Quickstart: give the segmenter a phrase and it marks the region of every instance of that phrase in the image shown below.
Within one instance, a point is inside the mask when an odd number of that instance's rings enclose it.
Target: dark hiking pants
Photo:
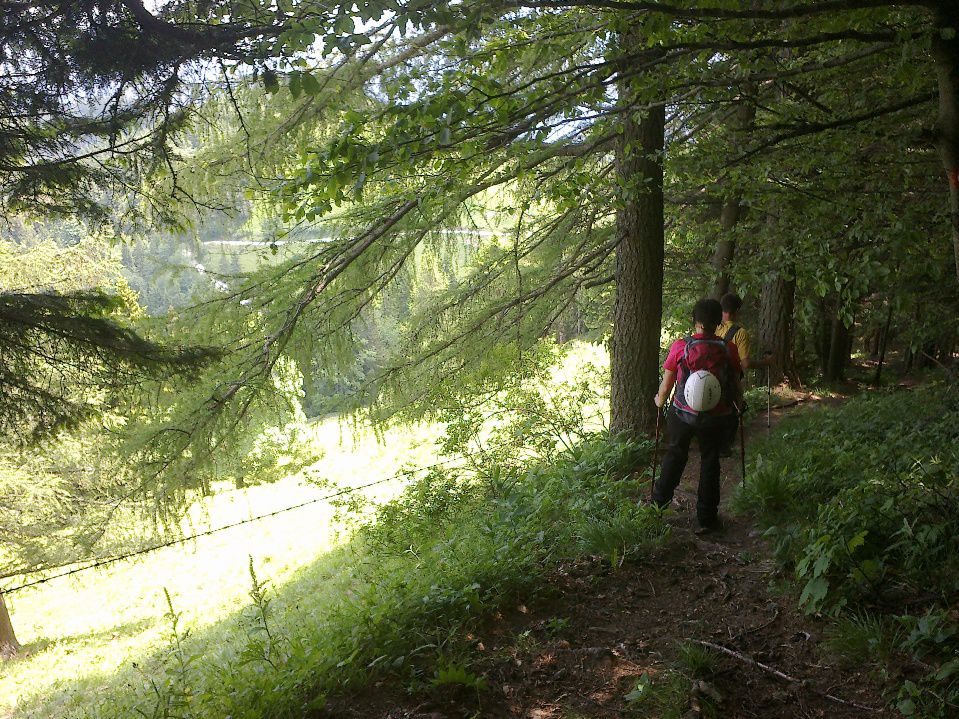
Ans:
[[[701,456],[697,503],[697,519],[701,526],[713,525],[717,519],[720,496],[720,451],[729,432],[729,425],[736,422],[735,414],[727,420],[709,427],[698,427],[687,423],[680,419],[674,410],[670,409],[667,414],[666,431],[666,452],[662,462],[661,472],[657,478],[652,495],[654,503],[661,507],[668,506],[680,481],[688,459],[689,446],[694,436],[698,439]]]

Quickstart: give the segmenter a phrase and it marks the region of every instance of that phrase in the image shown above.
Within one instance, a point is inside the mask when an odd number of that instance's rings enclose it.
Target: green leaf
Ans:
[[[943,681],[959,671],[959,659],[954,659],[943,664],[939,669],[935,676],[936,681]]]
[[[864,578],[869,581],[876,581],[882,575],[883,567],[882,561],[875,559],[868,559],[861,562],[858,566],[859,571]]]
[[[302,91],[309,95],[314,96],[318,94],[321,89],[321,85],[315,76],[310,73],[303,73],[301,77]]]
[[[847,543],[847,548],[850,553],[854,552],[855,549],[864,545],[866,535],[868,534],[868,530],[862,530],[850,539]]]
[[[827,553],[823,553],[818,557],[813,566],[813,577],[819,577],[824,574],[831,564],[831,554]]]
[[[651,695],[652,682],[648,674],[644,673],[640,677],[635,686],[631,691],[626,694],[624,698],[627,703],[636,704],[643,702]]]
[[[915,704],[913,700],[908,698],[900,701],[897,705],[897,709],[905,716],[912,716],[915,712]]]
[[[352,16],[346,14],[338,16],[334,23],[334,29],[337,33],[346,34],[352,34],[355,28]]]
[[[807,611],[815,611],[821,604],[828,592],[829,584],[825,578],[820,576],[813,579],[806,584],[801,594],[799,602],[802,606],[806,607]]]
[[[266,92],[272,94],[278,91],[279,85],[277,75],[275,71],[269,68],[263,69],[262,78]]]

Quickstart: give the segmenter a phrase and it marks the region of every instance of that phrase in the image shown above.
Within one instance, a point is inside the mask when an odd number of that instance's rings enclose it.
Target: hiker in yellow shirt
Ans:
[[[735,343],[738,349],[743,370],[756,369],[773,366],[775,362],[774,356],[770,354],[760,358],[751,358],[751,341],[748,331],[738,321],[738,314],[742,304],[742,299],[734,293],[727,293],[720,301],[723,311],[723,322],[715,329],[715,334],[726,341]]]
[[[746,370],[773,366],[776,358],[770,353],[758,358],[751,357],[751,340],[748,332],[737,320],[739,311],[742,305],[742,300],[737,294],[727,293],[720,300],[723,312],[723,320],[714,333],[728,343],[733,342],[739,350],[739,355],[744,376]],[[719,455],[725,457],[731,456],[731,449],[736,437],[736,426],[733,424]]]

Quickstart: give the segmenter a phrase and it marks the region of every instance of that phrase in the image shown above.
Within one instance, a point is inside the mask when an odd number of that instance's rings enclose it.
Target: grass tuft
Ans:
[[[682,669],[693,677],[699,679],[709,678],[716,673],[720,657],[713,651],[706,647],[690,642],[681,642],[678,647],[677,663]]]
[[[827,647],[848,668],[867,666],[884,667],[894,660],[897,648],[904,638],[902,627],[892,618],[886,615],[865,611],[851,612],[840,618],[830,626],[827,635]]]

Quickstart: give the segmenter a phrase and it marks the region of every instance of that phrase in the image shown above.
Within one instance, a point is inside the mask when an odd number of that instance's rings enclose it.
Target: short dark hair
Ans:
[[[720,303],[723,311],[732,314],[738,312],[742,306],[743,302],[740,296],[734,293],[727,293],[721,298]]]
[[[714,299],[701,299],[694,305],[692,317],[694,323],[698,323],[702,325],[707,334],[712,333],[715,329],[722,321],[722,315],[723,309],[719,302]]]

